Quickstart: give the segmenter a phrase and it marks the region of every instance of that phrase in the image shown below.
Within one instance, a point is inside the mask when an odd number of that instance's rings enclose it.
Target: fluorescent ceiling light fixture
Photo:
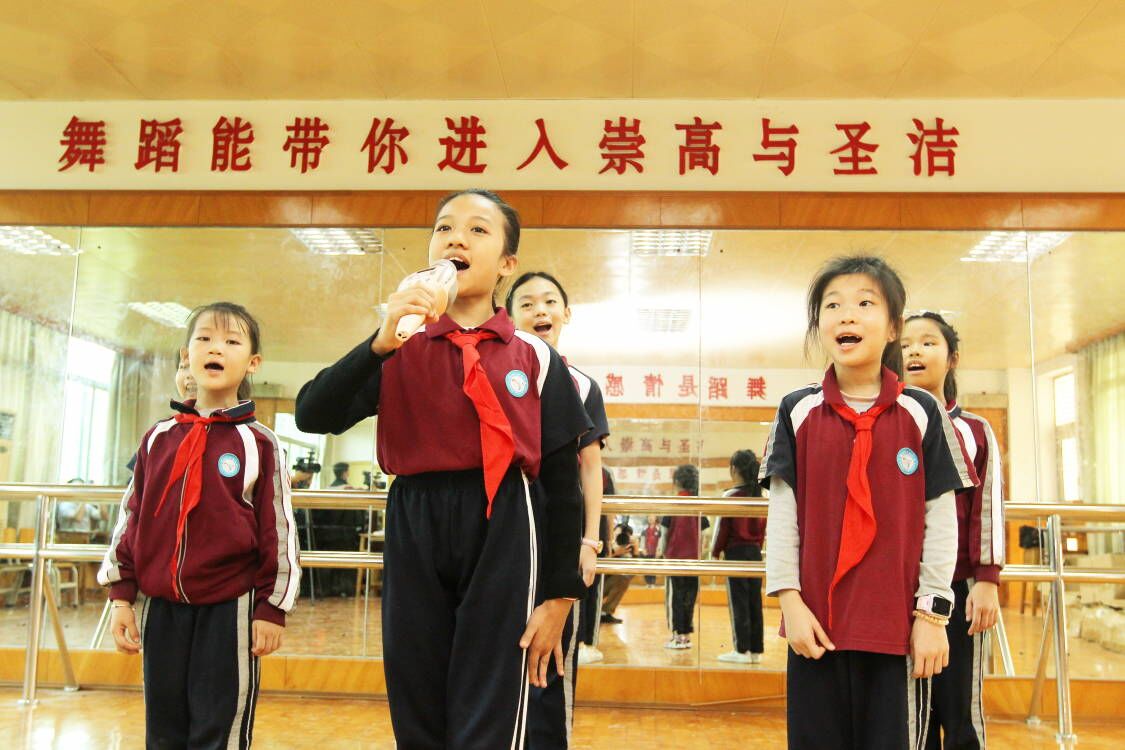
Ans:
[[[965,262],[1008,262],[1023,263],[1033,261],[1061,244],[1072,235],[1068,232],[1057,232],[993,231],[971,249],[968,255],[960,259]]]
[[[300,228],[291,230],[293,235],[305,245],[313,254],[324,255],[353,255],[376,254],[382,252],[384,245],[384,233],[382,229],[362,228]]]
[[[657,333],[683,333],[687,331],[691,320],[691,309],[661,308],[641,308],[636,310],[636,322],[639,329],[646,332]]]
[[[706,230],[647,229],[630,231],[631,254],[641,256],[708,256],[712,239],[712,231]]]
[[[133,302],[128,305],[129,309],[142,315],[164,326],[185,329],[191,310],[175,302]]]
[[[0,226],[0,247],[19,254],[32,255],[71,256],[78,254],[80,250],[36,227],[30,226]]]

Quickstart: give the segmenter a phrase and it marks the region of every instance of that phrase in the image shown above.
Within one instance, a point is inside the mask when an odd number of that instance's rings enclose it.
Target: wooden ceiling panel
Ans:
[[[1115,0],[1011,0],[983,3],[973,0],[637,0],[609,4],[595,0],[344,0],[317,9],[297,0],[234,0],[225,3],[145,2],[137,0],[13,0],[0,5],[0,98],[12,100],[344,98],[348,99],[635,98],[1063,97],[1068,99],[1125,96],[1125,58],[1119,52],[1125,32],[1125,6]]]

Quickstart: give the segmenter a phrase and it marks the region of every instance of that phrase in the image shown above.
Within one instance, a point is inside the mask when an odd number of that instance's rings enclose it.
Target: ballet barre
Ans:
[[[1125,523],[1125,504],[1007,502],[1004,507],[1007,519],[1046,519],[1045,561],[1038,565],[1007,565],[1002,575],[1005,582],[1048,582],[1050,588],[1039,661],[1028,717],[1029,724],[1037,722],[1050,646],[1054,646],[1059,741],[1068,743],[1074,740],[1070,695],[1068,647],[1065,600],[1066,586],[1093,583],[1125,583],[1125,571],[1114,569],[1068,568],[1063,565],[1062,531],[1064,519],[1071,524]],[[32,576],[28,636],[21,704],[34,704],[38,683],[38,665],[44,616],[51,616],[67,690],[79,689],[52,591],[45,584],[48,565],[54,562],[100,562],[104,557],[107,545],[55,543],[51,532],[56,501],[74,499],[100,504],[119,504],[125,488],[104,486],[0,483],[0,502],[36,503],[34,542],[0,544],[0,559],[28,561]],[[603,509],[606,515],[639,513],[666,516],[690,516],[767,517],[769,500],[760,498],[719,499],[698,497],[617,495],[604,498]],[[630,575],[670,575],[763,578],[766,570],[763,562],[730,562],[723,560],[691,560],[600,558],[597,565],[599,573]],[[385,509],[387,493],[321,490],[296,490],[292,497],[294,508]],[[301,553],[302,567],[380,569],[383,565],[382,553],[308,550]],[[96,648],[109,621],[106,607],[90,648]],[[1006,645],[1002,625],[998,630],[1002,652]],[[1006,673],[1012,673],[1009,655],[1004,660]]]

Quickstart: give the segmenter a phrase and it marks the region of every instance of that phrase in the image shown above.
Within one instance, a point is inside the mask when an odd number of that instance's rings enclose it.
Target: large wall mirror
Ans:
[[[605,394],[612,432],[603,455],[617,491],[624,494],[674,495],[677,468],[694,467],[701,495],[718,496],[733,485],[729,458],[741,448],[761,453],[776,404],[787,391],[821,377],[825,363],[819,352],[804,353],[804,291],[819,265],[834,255],[867,252],[883,255],[900,271],[908,290],[907,309],[941,311],[961,334],[960,403],[990,421],[1001,445],[1007,499],[1125,503],[1125,316],[1124,234],[1109,232],[630,230],[529,229],[522,235],[520,270],[548,270],[565,285],[574,314],[559,343],[563,355],[598,381]],[[79,482],[122,485],[129,479],[126,465],[146,427],[167,414],[189,309],[222,298],[245,304],[262,323],[264,364],[253,380],[259,418],[278,433],[297,481],[311,488],[365,489],[386,486],[374,455],[374,419],[338,436],[304,435],[293,422],[293,401],[302,383],[371,333],[380,322],[380,304],[406,274],[425,265],[429,228],[299,231],[275,228],[0,227],[0,482]],[[670,649],[664,579],[638,576],[612,582],[613,599],[597,641],[604,665],[782,671],[786,656],[773,601],[764,603],[764,655],[757,665],[718,661],[733,646],[725,580],[700,580],[690,648]],[[289,654],[380,657],[378,576],[358,577],[354,570],[318,570],[308,581],[284,647]],[[1087,585],[1070,588],[1072,676],[1125,679],[1120,587]],[[1043,593],[1032,583],[1002,586],[1007,640],[1017,675],[1035,673],[1043,630]],[[51,579],[62,599],[64,624],[71,646],[89,644],[104,601],[87,566],[62,566]],[[360,549],[379,528],[378,515],[365,511],[315,511],[302,530],[304,547]],[[1125,555],[1125,533],[1116,527],[1088,525],[1065,529],[1068,565],[1119,568]],[[59,504],[54,523],[56,538],[78,542],[103,542],[117,508],[92,502]],[[20,575],[5,573],[0,646],[24,645],[28,599]],[[1008,524],[1008,561],[1033,563],[1041,559],[1034,522]],[[0,524],[7,539],[23,539],[34,522],[30,504],[0,502]],[[647,543],[661,518],[612,518],[616,534],[629,529],[639,555],[660,551]],[[708,557],[718,518],[700,519],[699,556]]]

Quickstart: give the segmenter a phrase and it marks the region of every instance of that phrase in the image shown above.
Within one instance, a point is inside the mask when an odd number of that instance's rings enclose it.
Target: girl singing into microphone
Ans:
[[[519,331],[493,300],[498,282],[516,272],[520,225],[518,213],[493,192],[467,189],[440,202],[429,246],[430,263],[446,258],[458,266],[456,299],[438,316],[433,288],[413,287],[390,294],[382,328],[302,388],[295,407],[298,427],[307,432],[340,434],[362,419],[378,413],[377,450],[380,467],[396,477],[388,497],[382,617],[385,667],[393,729],[399,750],[524,747],[529,686],[545,686],[551,658],[562,672],[561,631],[574,600],[585,592],[579,569],[581,498],[578,488],[578,440],[591,426],[568,371],[558,354],[540,338]],[[404,343],[394,334],[401,317],[422,314],[427,324]]]

